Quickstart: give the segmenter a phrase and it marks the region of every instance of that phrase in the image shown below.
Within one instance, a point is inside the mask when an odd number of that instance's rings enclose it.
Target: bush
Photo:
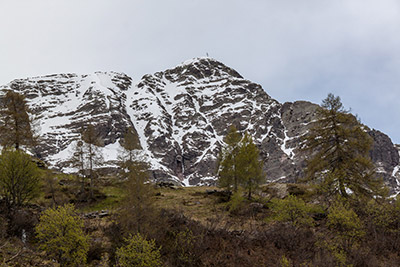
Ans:
[[[61,266],[75,266],[83,264],[86,262],[87,253],[89,249],[88,236],[82,231],[83,225],[83,220],[77,215],[73,206],[69,204],[68,205],[60,206],[54,209],[47,209],[40,217],[40,221],[36,228],[36,235],[39,242],[39,248],[47,252],[47,254],[59,262]]]
[[[152,267],[161,266],[161,259],[160,248],[156,248],[154,239],[149,241],[144,238],[138,233],[135,235],[130,235],[130,238],[125,239],[126,245],[121,247],[117,249],[116,254],[117,262],[117,266],[124,267],[133,266],[148,267]]]
[[[315,223],[311,215],[311,214],[316,211],[316,207],[312,205],[305,203],[302,199],[297,197],[293,195],[290,195],[284,199],[275,199],[271,201],[270,209],[272,212],[272,216],[266,220],[269,221],[277,221],[288,222],[295,226],[311,226]]]
[[[361,239],[365,234],[361,220],[358,216],[343,199],[340,199],[335,201],[328,211],[327,220],[326,224],[330,232],[327,235],[321,236],[322,242],[321,240],[320,245],[328,250],[334,258],[338,266],[347,266],[350,261],[350,257],[355,250],[355,249],[359,249],[359,246]]]
[[[329,212],[327,218],[327,225],[329,229],[335,233],[337,238],[344,243],[346,248],[350,248],[352,245],[357,243],[365,235],[361,221],[356,213],[346,204],[340,201],[336,201],[329,209]]]
[[[241,190],[236,191],[238,192],[233,193],[228,203],[227,204],[228,209],[231,214],[237,214],[244,208],[246,204],[246,200],[243,196],[243,194]]]
[[[284,255],[283,255],[280,260],[279,262],[281,267],[291,267],[292,265],[292,263],[290,259],[289,259]]]
[[[33,198],[38,194],[39,184],[39,170],[35,163],[32,162],[31,157],[22,151],[18,150],[8,149],[3,151],[0,157],[0,189],[1,195],[4,199],[8,207],[20,206]]]
[[[179,266],[193,266],[194,262],[195,262],[194,247],[196,241],[196,237],[193,235],[192,231],[187,228],[186,230],[174,233],[175,241],[173,246],[178,258]]]

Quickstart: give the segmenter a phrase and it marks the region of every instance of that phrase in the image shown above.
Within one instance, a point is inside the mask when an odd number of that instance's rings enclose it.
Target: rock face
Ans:
[[[134,127],[138,135],[142,149],[139,153],[143,158],[151,163],[154,178],[159,181],[173,181],[180,184],[188,185],[215,184],[215,172],[216,160],[229,126],[233,124],[242,132],[247,131],[251,134],[260,151],[268,181],[294,182],[303,175],[305,155],[299,151],[299,143],[313,122],[317,105],[303,101],[282,104],[273,99],[257,84],[247,80],[234,70],[215,60],[208,58],[200,58],[185,62],[175,68],[145,76],[134,84],[128,75],[112,72],[87,75],[66,74],[16,80],[5,86],[0,87],[2,91],[11,88],[25,95],[36,119],[43,141],[37,150],[38,154],[52,166],[67,171],[74,171],[69,168],[68,158],[82,128],[89,123],[93,123],[104,142],[102,150],[109,167],[115,166],[118,154],[121,149],[119,141],[128,127]],[[400,177],[399,156],[398,149],[384,133],[370,129],[369,134],[374,140],[371,156],[381,174],[394,190],[398,190],[397,178]]]
[[[211,183],[215,180],[214,176],[216,159],[224,137],[230,125],[234,123],[240,131],[249,130],[260,143],[269,135],[272,128],[267,125],[280,124],[278,119],[280,104],[267,95],[259,85],[244,79],[234,70],[216,61],[207,59],[200,59],[187,62],[173,69],[144,76],[127,98],[129,105],[129,113],[142,141],[142,147],[147,150],[153,159],[157,159],[157,164],[168,167],[168,171],[163,173],[157,172],[157,179],[176,177],[185,184],[190,185]]]
[[[9,85],[0,87],[1,92],[11,88],[26,96],[34,120],[33,124],[40,136],[40,144],[35,151],[38,156],[49,162],[51,166],[62,169],[69,166],[68,160],[71,156],[74,142],[80,137],[80,133],[89,122],[95,125],[97,131],[105,146],[104,151],[107,160],[114,159],[115,150],[119,145],[118,141],[121,136],[132,123],[126,112],[125,103],[125,92],[132,84],[131,78],[123,74],[98,72],[91,75],[64,74],[17,80],[12,81]]]

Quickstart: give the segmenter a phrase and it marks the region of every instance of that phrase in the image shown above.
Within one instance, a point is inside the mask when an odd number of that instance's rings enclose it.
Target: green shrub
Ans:
[[[238,192],[233,193],[227,205],[230,213],[235,214],[239,213],[244,207],[246,203],[246,200],[244,196],[243,198],[243,192],[240,190],[236,191]]]
[[[272,213],[271,217],[267,218],[267,221],[275,221],[288,222],[295,226],[311,226],[315,223],[311,215],[315,212],[317,208],[312,205],[305,203],[302,199],[297,197],[293,195],[290,195],[284,199],[273,199],[269,207]]]
[[[330,207],[328,211],[327,220],[326,224],[330,232],[322,237],[323,242],[319,243],[328,250],[334,258],[338,266],[349,266],[349,256],[359,245],[362,238],[365,234],[362,223],[360,219],[353,209],[350,208],[349,204],[343,201],[343,199],[338,199]]]
[[[185,229],[187,230],[180,231],[176,233],[174,233],[175,240],[174,245],[174,250],[178,255],[178,260],[181,265],[191,266],[194,261],[195,261],[194,248],[196,238],[193,234],[192,231],[187,228]]]
[[[126,245],[121,247],[117,249],[116,254],[117,262],[117,266],[124,267],[134,266],[147,267],[154,267],[162,265],[160,260],[161,256],[160,251],[161,248],[157,248],[154,240],[149,241],[144,238],[138,233],[135,235],[130,235],[129,238],[125,239]]]
[[[8,206],[9,207],[16,206],[20,206],[38,195],[39,185],[39,178],[40,176],[38,168],[35,163],[33,163],[30,156],[20,150],[8,149],[2,151],[0,158],[0,193]]]
[[[337,201],[328,209],[327,224],[328,228],[335,233],[337,238],[345,244],[347,248],[358,242],[365,234],[363,230],[362,222],[358,216],[347,204],[341,201]]]
[[[49,255],[60,263],[61,266],[80,266],[86,262],[87,253],[89,249],[88,236],[83,233],[83,221],[76,213],[75,208],[70,204],[66,205],[48,209],[40,216],[40,221],[36,228],[36,235],[39,242],[39,248],[45,251]]]
[[[284,255],[283,255],[280,260],[279,262],[281,267],[289,267],[293,266],[291,260],[289,259]]]
[[[372,200],[367,203],[365,211],[367,215],[368,221],[370,223],[375,227],[381,229],[390,229],[390,225],[392,224],[394,219],[393,217],[395,204],[392,205],[388,203],[378,203],[374,200]]]

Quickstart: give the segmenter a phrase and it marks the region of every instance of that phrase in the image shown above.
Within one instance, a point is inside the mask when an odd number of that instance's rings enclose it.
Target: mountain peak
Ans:
[[[186,61],[171,69],[143,76],[138,82],[132,83],[132,79],[123,73],[111,72],[96,72],[88,75],[62,74],[15,80],[6,86],[0,87],[0,92],[9,89],[20,91],[27,97],[28,103],[37,121],[40,135],[44,141],[38,148],[37,153],[52,166],[67,171],[71,170],[68,159],[83,127],[89,122],[93,124],[104,143],[102,151],[107,163],[101,167],[114,167],[120,149],[120,140],[128,128],[133,128],[137,135],[142,149],[138,154],[151,164],[155,181],[168,180],[187,185],[214,184],[217,158],[229,125],[235,125],[239,131],[251,134],[260,151],[260,157],[264,163],[268,181],[293,182],[302,175],[305,155],[298,150],[301,138],[313,124],[317,105],[302,101],[282,104],[272,98],[257,84],[243,78],[238,72],[213,58],[201,57]],[[400,188],[397,183],[400,178],[400,169],[398,151],[386,136],[376,133],[369,133],[375,140],[372,157],[380,172],[390,184],[392,188]],[[17,81],[15,88],[10,85]]]
[[[176,67],[189,65],[196,64],[200,63],[201,61],[205,62],[206,61],[210,61],[219,62],[215,59],[210,57],[194,57],[196,58],[189,59],[176,66]]]
[[[221,78],[228,76],[236,78],[243,79],[243,78],[238,72],[219,61],[213,58],[209,57],[197,57],[199,58],[194,58],[186,61],[178,65],[174,68],[165,72],[167,73],[169,72],[183,75],[187,75],[195,77],[197,79],[204,79],[216,77]]]

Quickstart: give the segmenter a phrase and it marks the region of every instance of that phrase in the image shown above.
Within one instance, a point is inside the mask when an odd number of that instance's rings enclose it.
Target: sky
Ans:
[[[235,69],[247,79],[260,84],[269,95],[281,102],[303,100],[319,103],[330,93],[341,97],[344,106],[359,116],[362,122],[389,135],[395,143],[400,143],[400,1],[395,0],[229,0],[19,0],[0,0],[0,84],[6,84],[14,79],[57,73],[71,73],[85,74],[97,71],[111,71],[124,72],[136,80],[147,74],[171,68],[189,59],[208,55]]]

